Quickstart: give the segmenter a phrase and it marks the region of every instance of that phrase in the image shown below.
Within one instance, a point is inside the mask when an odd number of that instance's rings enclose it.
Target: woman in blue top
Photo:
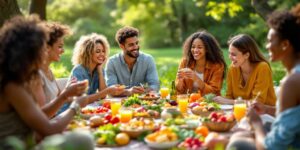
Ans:
[[[118,86],[106,87],[104,77],[104,73],[103,64],[105,63],[109,53],[109,44],[106,38],[102,35],[97,34],[95,33],[89,34],[91,35],[82,36],[76,43],[72,58],[72,62],[74,66],[71,73],[71,79],[75,78],[79,81],[88,80],[89,86],[87,93],[89,95],[97,93],[95,97],[98,98],[104,98],[108,94],[117,94],[123,93],[124,89]],[[96,92],[99,91],[99,93]]]
[[[300,84],[300,41],[299,43],[300,35],[300,3],[290,11],[274,12],[267,21],[270,28],[267,39],[267,44],[266,48],[268,49],[271,61],[281,61],[287,72],[286,78],[283,83],[279,99],[279,104],[277,108],[277,115],[275,121],[272,125],[271,131],[267,134],[264,132],[261,119],[254,110],[251,110],[248,115],[250,123],[254,127],[256,147],[258,149],[270,149],[274,150],[292,149],[300,149],[300,122],[299,118],[300,108],[300,96],[299,92]]]

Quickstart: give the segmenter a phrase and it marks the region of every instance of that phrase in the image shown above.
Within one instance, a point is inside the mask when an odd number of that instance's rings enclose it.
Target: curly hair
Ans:
[[[294,49],[295,54],[300,52],[300,41],[299,43],[300,35],[300,3],[294,7],[291,11],[278,11],[274,12],[270,15],[268,19],[268,23],[269,27],[275,30],[281,40],[285,40],[285,39],[289,41]]]
[[[195,33],[194,33],[186,39],[183,45],[183,58],[187,60],[187,65],[189,66],[196,62],[196,61],[193,56],[191,50],[193,41],[196,39],[201,39],[204,44],[205,49],[206,53],[205,54],[206,60],[212,63],[222,64],[224,67],[224,74],[225,76],[226,68],[226,62],[225,62],[223,54],[218,42],[217,41],[211,34],[205,31],[200,31]]]
[[[61,24],[57,22],[45,22],[44,24],[47,29],[48,35],[49,33],[49,38],[47,42],[47,43],[49,46],[53,46],[53,45],[58,39],[67,35],[73,34],[72,33],[69,27],[69,26]]]
[[[41,25],[40,21],[37,16],[30,16],[26,18],[21,16],[17,16],[5,22],[0,31],[0,84],[0,92],[2,92],[5,86],[10,82],[14,82],[20,84],[27,82],[37,76],[39,67],[42,62],[42,57],[45,52],[45,48],[47,37],[45,28]]]
[[[249,61],[252,63],[262,62],[263,61],[269,64],[269,63],[267,60],[259,50],[257,43],[248,35],[244,34],[240,34],[233,37],[228,41],[228,45],[231,45],[238,49],[238,50],[244,54],[245,54],[248,52],[250,56],[249,57]]]
[[[139,30],[133,27],[126,26],[122,28],[117,31],[115,38],[118,44],[124,44],[124,43],[126,39],[132,37],[139,36]]]
[[[87,67],[90,65],[94,49],[95,45],[98,43],[102,44],[103,48],[104,47],[106,55],[106,57],[108,57],[110,48],[110,46],[105,36],[94,33],[91,34],[83,36],[81,36],[79,40],[76,42],[72,58],[72,64],[74,65],[81,64],[86,67]]]

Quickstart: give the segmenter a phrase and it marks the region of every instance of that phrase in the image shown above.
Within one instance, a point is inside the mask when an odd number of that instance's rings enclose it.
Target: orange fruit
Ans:
[[[130,136],[129,138],[128,134],[124,133],[120,133],[118,134],[117,134],[115,138],[115,142],[119,145],[127,145],[130,141]]]
[[[207,127],[205,126],[200,126],[196,128],[195,131],[196,134],[199,134],[205,137],[208,135],[209,131]]]
[[[202,96],[201,95],[200,93],[192,93],[190,96],[190,102],[196,102],[198,100],[200,100],[198,99]]]

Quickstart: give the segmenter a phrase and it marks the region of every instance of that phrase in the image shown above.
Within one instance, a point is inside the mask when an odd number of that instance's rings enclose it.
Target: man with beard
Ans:
[[[119,46],[123,51],[110,57],[107,63],[105,70],[105,78],[107,86],[117,85],[116,84],[124,85],[128,88],[122,95],[130,95],[136,93],[140,94],[145,92],[145,90],[155,90],[156,92],[159,88],[159,83],[158,76],[155,63],[153,58],[151,55],[139,52],[139,39],[138,41],[139,32],[136,28],[130,27],[123,27],[117,31],[116,36],[116,41],[118,42]],[[149,85],[148,89],[146,89],[144,85]]]

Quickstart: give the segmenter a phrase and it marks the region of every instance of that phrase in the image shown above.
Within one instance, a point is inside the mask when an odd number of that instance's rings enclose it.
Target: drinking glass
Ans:
[[[244,117],[245,117],[246,113],[247,107],[245,100],[243,100],[239,98],[236,100],[235,99],[233,110],[234,108],[234,115],[236,119],[238,122]]]
[[[164,87],[160,89],[161,98],[165,99],[165,97],[166,99],[169,94],[169,88],[165,87]]]
[[[188,105],[188,95],[184,95],[186,94],[182,95],[177,95],[177,100],[179,109],[181,113],[187,113]]]
[[[112,99],[110,100],[111,110],[112,116],[116,116],[118,114],[121,107],[121,100],[119,99]]]
[[[122,108],[120,111],[120,122],[124,123],[128,123],[132,118],[133,114],[132,110],[127,108]]]

